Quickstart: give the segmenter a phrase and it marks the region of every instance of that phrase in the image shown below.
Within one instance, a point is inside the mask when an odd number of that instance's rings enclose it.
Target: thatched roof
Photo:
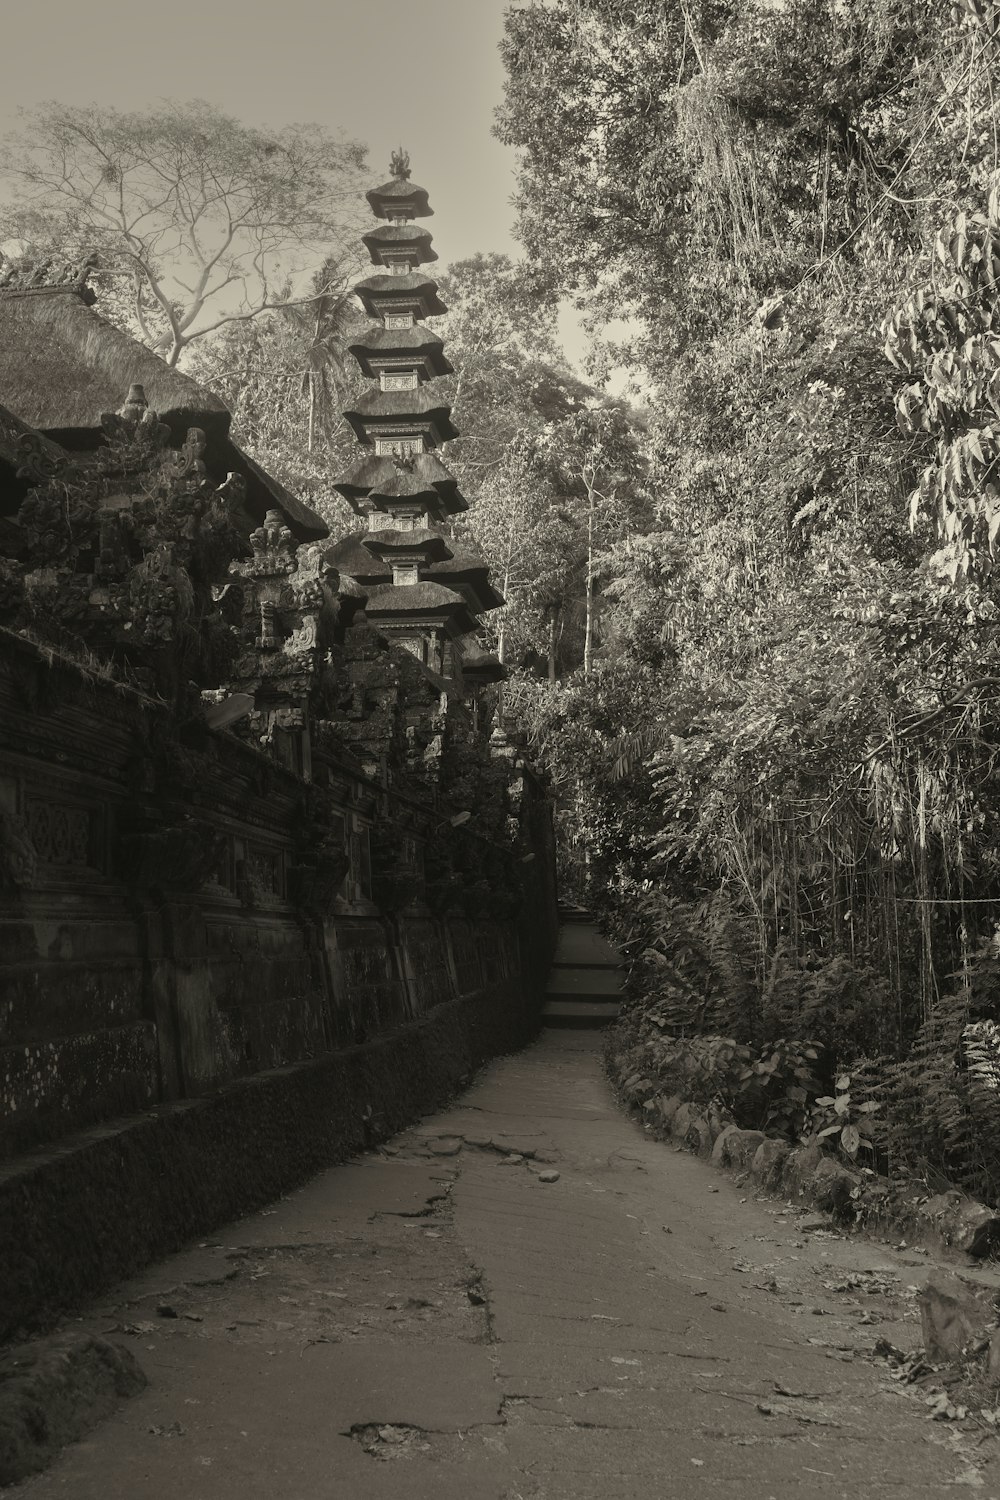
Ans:
[[[443,353],[443,338],[418,324],[404,329],[393,329],[373,324],[363,335],[348,346],[366,376],[375,378],[379,371],[371,364],[372,356],[378,362],[395,358],[423,362],[425,378],[453,373],[453,367]]]
[[[390,621],[402,623],[409,619],[415,621],[432,621],[436,619],[447,619],[459,635],[469,633],[476,629],[476,621],[463,598],[454,591],[431,582],[421,581],[414,584],[398,585],[389,584],[373,587],[369,592],[366,611],[371,621]]]
[[[437,261],[438,256],[431,246],[432,237],[429,231],[413,224],[387,224],[362,235],[362,240],[369,252],[372,264],[379,265],[387,264],[383,252],[405,248],[411,252],[409,257],[415,265]]]
[[[378,506],[385,500],[401,498],[424,500],[428,510],[442,509],[449,513],[457,513],[468,509],[468,504],[459,491],[457,481],[434,453],[423,453],[414,457],[405,468],[400,466],[388,457],[366,453],[334,486],[357,510],[362,499],[369,497]]]
[[[329,528],[318,514],[288,491],[237,445],[228,439],[220,450],[228,463],[228,471],[241,473],[247,482],[247,509],[258,525],[262,522],[268,509],[277,508],[282,512],[289,527],[297,541],[319,540],[329,535]]]
[[[376,557],[390,559],[396,555],[410,555],[419,551],[427,561],[443,562],[451,558],[453,554],[450,546],[441,534],[426,528],[415,528],[408,530],[386,529],[368,532],[364,541],[365,548]]]
[[[143,384],[149,404],[179,437],[191,426],[227,433],[231,416],[221,400],[96,313],[72,287],[0,293],[0,401],[11,406],[25,422],[50,434],[71,434],[100,428],[101,413],[118,410],[131,383]]]
[[[489,582],[489,566],[476,549],[451,541],[452,556],[448,559],[433,564],[427,571],[427,577],[449,587],[460,589],[478,614],[505,605],[505,599]]]
[[[365,546],[369,533],[352,533],[339,540],[330,550],[329,555],[332,565],[338,569],[341,575],[356,580],[362,587],[382,582],[391,582],[392,574],[391,566],[376,558]]]
[[[382,274],[372,276],[356,284],[353,289],[370,316],[381,317],[384,304],[390,303],[401,308],[405,306],[418,319],[447,312],[447,308],[437,295],[437,283],[417,272],[412,272],[405,275]]]
[[[503,605],[506,601],[490,584],[488,566],[476,551],[452,540],[445,544],[452,555],[429,565],[419,585],[399,585],[407,590],[408,607],[416,607],[418,597],[410,591],[426,584],[446,594],[463,599],[470,614],[478,615]],[[422,530],[408,533],[395,531],[354,533],[340,540],[330,551],[331,560],[342,574],[355,579],[364,587],[376,590],[369,596],[372,601],[381,596],[378,585],[390,585],[392,576],[391,564],[379,557],[378,553],[405,550],[403,538],[422,539],[436,537],[438,533]],[[392,546],[385,546],[384,538],[393,538]]]
[[[369,428],[380,424],[399,425],[401,430],[421,432],[435,444],[458,437],[459,433],[450,420],[451,407],[444,405],[431,405],[423,388],[398,391],[371,391],[362,396],[353,410],[345,410],[343,414],[361,442],[370,442]]]
[[[509,675],[507,668],[502,664],[495,653],[484,651],[473,644],[463,650],[461,663],[464,677],[480,685],[505,681]]]
[[[439,457],[432,453],[424,453],[417,456],[413,462],[412,472],[425,482],[431,484],[448,502],[450,511],[468,510],[468,504],[460,494],[458,488],[458,481]]]
[[[429,204],[428,194],[425,189],[400,177],[394,177],[389,181],[368,191],[366,197],[376,217],[387,218],[390,214],[394,216],[425,217],[434,216]]]
[[[328,535],[328,528],[315,512],[291,495],[229,438],[231,415],[222,400],[97,314],[74,286],[12,291],[0,289],[0,402],[11,405],[21,422],[65,444],[70,450],[93,449],[103,442],[102,414],[119,410],[131,384],[142,384],[148,404],[170,429],[173,442],[181,442],[192,425],[204,430],[207,441],[205,459],[211,474],[220,482],[228,472],[239,472],[247,481],[247,512],[256,525],[270,508],[279,508],[297,540],[316,540]]]
[[[427,453],[416,457],[411,468],[398,468],[389,458],[369,454],[333,485],[359,514],[363,514],[373,505],[380,509],[391,510],[395,501],[406,500],[416,504],[433,516],[458,513],[468,509],[468,503],[458,489],[457,483],[441,463],[436,466],[446,478],[438,480],[434,471],[429,466],[435,455]]]

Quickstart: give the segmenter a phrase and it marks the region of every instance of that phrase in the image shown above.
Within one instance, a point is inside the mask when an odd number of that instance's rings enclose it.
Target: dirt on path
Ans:
[[[359,1160],[323,1173],[303,1189],[117,1289],[74,1326],[128,1343],[149,1376],[149,1388],[60,1457],[49,1471],[7,1493],[42,1500],[463,1500],[762,1500],[945,1496],[969,1490],[1000,1500],[996,1437],[927,1418],[927,1407],[872,1352],[879,1337],[905,1349],[920,1342],[915,1296],[927,1268],[920,1256],[838,1236],[811,1215],[762,1198],[686,1154],[652,1140],[617,1110],[602,1072],[600,1033],[550,1032],[526,1052],[495,1062],[452,1108]]]

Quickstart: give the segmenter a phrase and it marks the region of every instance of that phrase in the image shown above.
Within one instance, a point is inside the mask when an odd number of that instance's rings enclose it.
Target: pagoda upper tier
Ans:
[[[438,260],[437,253],[432,249],[430,233],[413,224],[392,222],[362,236],[362,240],[368,250],[373,264],[388,267],[392,273],[398,265],[405,271],[411,271],[418,265]]]
[[[391,175],[390,180],[365,194],[376,217],[404,221],[415,218],[433,216],[426,190],[410,182],[409,155],[400,148],[393,152],[390,165]]]
[[[414,271],[401,274],[374,275],[357,284],[354,289],[369,315],[383,320],[386,327],[405,328],[426,317],[441,315],[447,312],[447,308],[437,295],[437,283]]]

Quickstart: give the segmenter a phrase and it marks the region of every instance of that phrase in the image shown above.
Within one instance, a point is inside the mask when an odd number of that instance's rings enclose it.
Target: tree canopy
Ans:
[[[602,646],[589,674],[513,685],[507,697],[558,783],[567,868],[645,956],[636,971],[663,1023],[692,1026],[707,1002],[718,1028],[764,1043],[812,1036],[896,1102],[878,1147],[913,1164],[920,1155],[982,1188],[983,1163],[957,1144],[973,1117],[954,1063],[966,1023],[1000,1025],[995,937],[1000,916],[1000,672],[995,548],[1000,529],[999,179],[996,0],[963,0],[953,8],[825,0],[664,5],[598,0],[555,0],[510,11],[504,48],[509,83],[497,130],[519,152],[518,229],[547,296],[577,298],[597,324],[620,313],[633,319],[623,356],[648,394],[648,419],[636,427],[648,512],[634,513],[602,557]]]

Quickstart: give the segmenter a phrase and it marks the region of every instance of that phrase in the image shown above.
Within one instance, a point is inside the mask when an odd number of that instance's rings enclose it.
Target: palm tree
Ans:
[[[305,302],[284,308],[280,311],[303,341],[301,391],[307,402],[307,451],[314,452],[317,435],[328,432],[336,413],[348,366],[347,341],[358,328],[359,317],[352,300],[350,277],[353,268],[331,255],[312,279],[316,296]]]

